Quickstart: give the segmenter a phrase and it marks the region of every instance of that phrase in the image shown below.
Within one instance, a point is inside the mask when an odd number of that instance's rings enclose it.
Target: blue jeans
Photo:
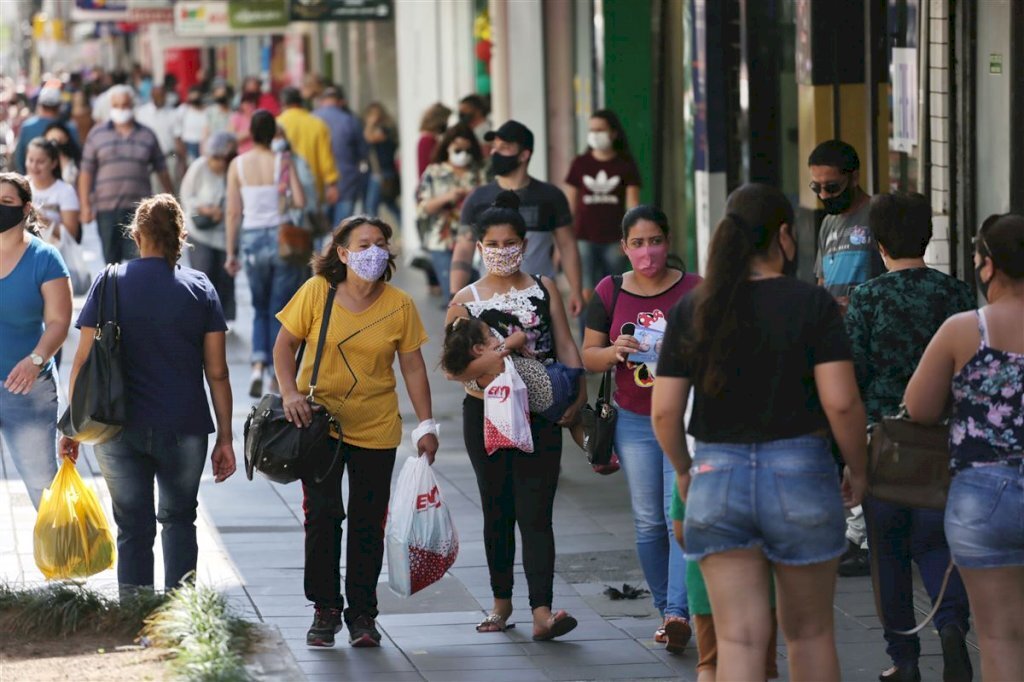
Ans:
[[[133,221],[135,212],[133,208],[127,208],[110,211],[99,211],[96,215],[97,226],[101,242],[104,259],[107,264],[130,260],[138,257],[138,248],[134,241],[125,235],[125,228]]]
[[[127,428],[111,441],[94,447],[95,455],[111,496],[114,519],[118,529],[117,539],[118,553],[117,570],[119,587],[148,587],[154,584],[154,564],[153,545],[156,533],[156,522],[160,521],[164,566],[165,590],[177,587],[188,573],[196,569],[198,552],[195,525],[198,503],[197,495],[208,446],[208,435],[162,433],[148,428]],[[154,477],[159,491],[158,504],[154,512]]]
[[[623,253],[619,241],[608,244],[597,243],[581,239],[577,242],[580,254],[584,290],[593,290],[597,283],[606,276],[621,274],[626,268],[626,259]]]
[[[378,212],[381,204],[383,203],[395,217],[396,223],[401,224],[401,210],[395,200],[384,201],[381,197],[381,184],[380,177],[374,174],[370,174],[367,184],[364,202],[364,211],[367,215],[374,216],[378,216]]]
[[[442,300],[446,305],[451,297],[450,286],[450,274],[452,259],[452,250],[428,250],[435,274],[442,291]]]
[[[710,554],[748,548],[760,548],[769,562],[787,565],[806,565],[822,563],[838,557],[846,550],[844,510],[829,439],[809,435],[800,437],[756,443],[709,443],[697,441],[691,471],[692,476],[684,525],[687,559],[699,561]]]
[[[865,520],[872,530],[878,545],[868,547],[877,559],[880,599],[887,626],[884,635],[888,644],[887,652],[895,665],[917,663],[920,655],[920,642],[918,636],[899,635],[889,630],[910,630],[915,624],[911,559],[917,564],[925,587],[933,602],[938,595],[950,555],[943,528],[943,511],[911,508],[867,497],[863,504]],[[965,634],[969,628],[969,607],[967,593],[958,571],[953,571],[941,606],[935,617],[935,627],[939,630],[949,624],[956,624]]]
[[[38,509],[43,490],[50,485],[58,469],[56,444],[58,403],[55,375],[51,370],[40,374],[27,395],[15,395],[0,385],[0,439],[4,449],[10,456],[27,489],[33,505]]]
[[[332,230],[339,225],[342,220],[353,215],[355,211],[356,201],[355,197],[348,199],[342,199],[335,203],[331,209],[329,217],[332,221]]]
[[[631,412],[619,406],[615,432],[615,449],[628,482],[635,526],[637,553],[656,608],[664,616],[689,616],[685,578],[686,565],[682,550],[674,538],[670,513],[675,472],[655,438],[649,416]]]
[[[305,276],[305,268],[287,264],[280,258],[278,250],[278,227],[253,229],[243,229],[241,236],[241,246],[242,260],[249,283],[253,309],[253,322],[251,362],[272,366],[272,349],[281,326],[276,317],[276,313],[282,310],[303,283]]]
[[[1024,566],[1024,462],[1013,465],[994,465],[977,467],[956,472],[952,480],[945,512],[945,532],[956,566],[973,569]]]

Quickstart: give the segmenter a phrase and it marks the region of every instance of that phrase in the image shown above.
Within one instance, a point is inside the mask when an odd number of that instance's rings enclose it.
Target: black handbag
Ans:
[[[119,433],[127,423],[126,395],[122,359],[121,331],[118,322],[117,293],[117,265],[108,265],[98,286],[97,325],[93,343],[88,356],[80,368],[68,406],[58,423],[58,427],[62,434],[80,443],[95,445],[107,442]],[[108,280],[112,282],[113,312],[111,319],[105,320],[104,313],[105,287]]]
[[[193,226],[200,231],[209,231],[218,227],[221,223],[220,221],[216,221],[211,217],[197,212],[190,216]]]
[[[584,439],[583,448],[586,453],[588,461],[593,467],[603,467],[611,464],[613,456],[615,427],[617,419],[617,409],[612,403],[612,388],[613,382],[610,368],[604,373],[596,401],[593,406],[585,405],[581,408],[581,418],[584,431]],[[622,283],[622,276],[614,276],[611,303],[608,313],[609,323],[613,319],[615,307]]]
[[[287,484],[311,474],[318,484],[328,477],[339,459],[342,446],[342,430],[340,424],[325,407],[316,403],[314,397],[336,289],[336,285],[331,285],[327,294],[307,399],[313,408],[311,424],[300,429],[286,419],[281,395],[266,393],[252,409],[244,425],[244,452],[247,478],[252,481],[254,469],[273,482]],[[330,433],[332,428],[339,434],[331,462],[321,475],[316,472],[316,465],[330,458]],[[298,353],[297,369],[300,365],[304,346]]]

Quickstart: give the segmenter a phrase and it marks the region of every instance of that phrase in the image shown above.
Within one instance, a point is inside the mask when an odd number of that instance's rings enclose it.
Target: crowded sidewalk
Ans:
[[[696,649],[692,642],[683,657],[671,656],[649,639],[660,619],[646,595],[637,600],[612,600],[603,593],[608,586],[643,585],[635,551],[629,497],[622,472],[607,477],[593,474],[581,451],[567,438],[554,519],[558,554],[555,581],[556,603],[579,619],[581,626],[557,642],[532,642],[524,576],[517,564],[514,621],[520,626],[505,633],[476,633],[474,628],[492,602],[483,547],[479,495],[461,435],[462,390],[436,370],[443,316],[416,271],[400,268],[394,284],[412,294],[432,340],[424,350],[430,374],[435,418],[441,423],[441,447],[434,467],[460,536],[460,557],[444,579],[409,599],[396,598],[387,588],[386,565],[379,589],[382,648],[356,651],[340,641],[333,649],[307,648],[304,637],[313,613],[302,589],[303,536],[300,486],[275,485],[260,477],[247,482],[242,469],[242,425],[253,401],[247,398],[249,314],[248,288],[239,281],[239,315],[227,340],[235,400],[234,431],[240,471],[222,484],[214,485],[208,470],[200,490],[199,539],[199,580],[225,592],[243,615],[279,629],[295,660],[274,678],[293,679],[300,669],[307,679],[398,680],[534,680],[695,679]],[[836,639],[844,680],[869,681],[888,665],[868,578],[840,578],[835,603]],[[37,584],[43,580],[32,559],[33,509],[6,452],[0,483],[0,578],[11,584]],[[940,679],[942,672],[941,648],[933,629],[922,632],[921,678]],[[84,448],[79,470],[98,489],[110,516],[109,499],[90,448]],[[116,582],[113,569],[88,579],[89,585],[112,590]],[[919,617],[926,611],[927,598],[919,586],[914,595]],[[414,419],[405,391],[398,390],[406,423]],[[394,473],[412,451],[406,432]],[[95,235],[85,233],[86,251],[96,255]],[[77,339],[72,335],[65,347],[65,369]],[[971,635],[972,659],[978,653]]]

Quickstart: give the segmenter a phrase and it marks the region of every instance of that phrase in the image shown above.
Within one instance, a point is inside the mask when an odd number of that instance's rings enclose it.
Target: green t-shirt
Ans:
[[[698,561],[686,561],[686,584],[689,610],[691,615],[711,615],[712,613],[706,585]],[[673,479],[673,494],[670,509],[670,516],[673,521],[685,521],[685,505],[679,495],[676,483]],[[770,605],[775,609],[775,592],[773,579],[770,596]]]

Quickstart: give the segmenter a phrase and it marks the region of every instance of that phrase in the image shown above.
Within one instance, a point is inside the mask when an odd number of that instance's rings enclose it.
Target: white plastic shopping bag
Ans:
[[[504,359],[505,371],[500,374],[484,389],[484,437],[486,450],[489,455],[502,448],[514,448],[526,452],[533,452],[532,434],[530,428],[529,403],[527,388],[515,368],[511,359],[507,357]]]
[[[389,588],[398,596],[407,597],[438,581],[455,562],[459,547],[458,536],[448,507],[445,503],[427,457],[408,457],[402,468],[391,500],[386,530],[386,545],[388,562]]]

